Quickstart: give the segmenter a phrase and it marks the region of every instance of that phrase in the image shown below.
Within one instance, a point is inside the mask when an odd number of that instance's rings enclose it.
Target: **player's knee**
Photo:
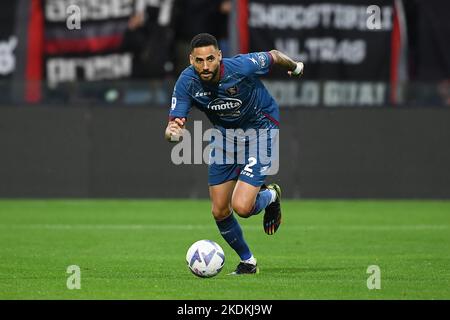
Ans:
[[[249,205],[245,203],[239,202],[235,203],[233,203],[233,209],[236,214],[243,218],[248,218],[251,214],[253,207],[252,205]]]
[[[222,220],[226,218],[230,215],[231,211],[231,209],[227,207],[223,208],[219,208],[213,207],[212,209],[212,213],[214,217],[215,220],[218,221]]]

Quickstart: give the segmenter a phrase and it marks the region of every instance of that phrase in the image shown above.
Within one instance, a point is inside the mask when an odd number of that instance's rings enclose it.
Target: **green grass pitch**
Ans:
[[[275,236],[267,236],[262,229],[262,214],[248,219],[239,218],[246,238],[259,263],[261,273],[250,276],[229,276],[238,262],[238,257],[221,237],[210,213],[210,202],[204,200],[0,200],[0,299],[210,299],[214,300],[229,299],[289,299],[450,299],[450,201],[314,201],[282,201],[283,223]],[[191,244],[200,239],[212,239],[224,247],[226,258],[225,267],[218,276],[208,279],[197,278],[189,272],[185,260],[186,251]],[[78,265],[81,271],[81,289],[69,290],[66,285],[69,274],[66,269],[71,265]],[[366,272],[370,265],[380,266],[381,288],[369,290],[366,281],[372,275]]]

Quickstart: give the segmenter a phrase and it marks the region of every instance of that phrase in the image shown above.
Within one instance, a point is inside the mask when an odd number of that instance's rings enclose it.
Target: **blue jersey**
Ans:
[[[172,97],[171,109],[169,114],[170,118],[187,117],[192,105],[203,111],[216,128],[240,128],[245,130],[250,128],[254,129],[267,128],[269,119],[270,126],[278,126],[279,118],[279,107],[261,81],[258,76],[268,72],[273,62],[271,54],[267,52],[252,53],[239,55],[232,58],[223,58],[220,67],[220,79],[217,84],[202,82],[192,66],[187,67],[180,75],[175,85]]]

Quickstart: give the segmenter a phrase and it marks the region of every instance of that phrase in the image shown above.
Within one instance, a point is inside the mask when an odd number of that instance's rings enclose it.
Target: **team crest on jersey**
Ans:
[[[238,87],[235,85],[231,87],[227,89],[226,88],[226,92],[231,96],[233,96],[237,94],[238,92]]]

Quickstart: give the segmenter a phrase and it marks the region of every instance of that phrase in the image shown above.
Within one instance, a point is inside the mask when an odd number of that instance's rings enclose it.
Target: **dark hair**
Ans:
[[[213,35],[206,33],[200,33],[193,37],[191,41],[190,47],[191,51],[192,52],[194,48],[203,47],[213,45],[217,50],[218,48],[218,44],[217,40]]]

